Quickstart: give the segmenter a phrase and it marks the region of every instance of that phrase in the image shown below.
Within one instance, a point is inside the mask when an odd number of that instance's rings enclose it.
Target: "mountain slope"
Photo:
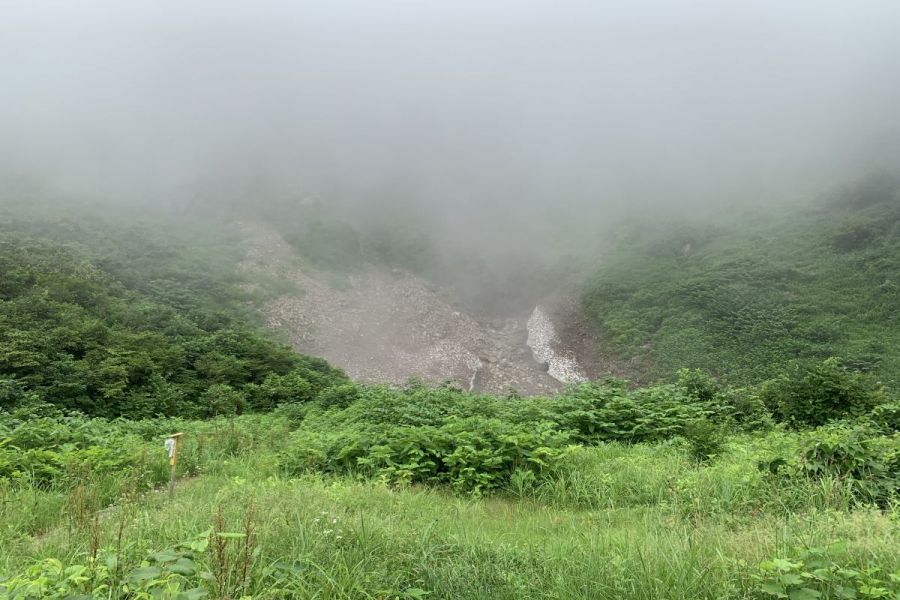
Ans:
[[[502,393],[512,388],[524,394],[541,394],[561,389],[563,384],[548,373],[548,365],[537,363],[527,345],[529,310],[511,310],[505,317],[479,318],[453,299],[449,292],[407,271],[364,262],[348,273],[318,270],[304,261],[276,230],[264,224],[247,222],[241,227],[249,250],[243,265],[246,270],[291,282],[296,289],[272,299],[264,307],[268,326],[285,334],[297,350],[326,358],[347,371],[350,376],[361,381],[402,383],[410,377],[433,381],[452,380],[465,389]],[[588,374],[598,376],[592,350],[583,344],[570,346],[558,339],[553,350],[588,369]],[[565,323],[565,306],[549,305],[548,319]]]
[[[301,356],[263,334],[244,305],[253,299],[236,285],[233,260],[228,257],[226,241],[207,232],[204,239],[213,251],[204,255],[204,245],[187,225],[168,222],[134,222],[124,229],[97,216],[66,217],[58,215],[9,216],[0,227],[0,410],[37,399],[92,415],[139,417],[157,415],[201,416],[250,408],[269,408],[273,401],[274,386],[290,383],[279,377],[301,378],[318,387],[344,378],[322,360]]]
[[[735,382],[753,382],[770,376],[789,360],[839,356],[852,365],[892,380],[900,370],[900,187],[894,179],[863,180],[819,207],[757,217],[729,225],[682,225],[661,231],[643,228],[622,239],[619,249],[607,257],[587,286],[585,306],[605,335],[609,349],[645,364],[643,378],[669,377],[680,367],[701,367]]]

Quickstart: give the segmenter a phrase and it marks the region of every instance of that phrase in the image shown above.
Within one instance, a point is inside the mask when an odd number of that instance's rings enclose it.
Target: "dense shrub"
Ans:
[[[854,497],[860,501],[885,505],[900,492],[900,435],[880,436],[877,431],[865,426],[835,426],[818,430],[806,439],[801,449],[800,468],[807,476],[815,478],[831,477],[852,486]]]
[[[776,480],[783,479],[807,478],[816,481],[826,481],[835,491],[856,502],[885,506],[896,500],[900,485],[900,434],[884,435],[870,425],[864,424],[836,424],[823,427],[803,434],[799,446],[777,451],[759,466],[769,472]]]
[[[900,402],[892,402],[876,406],[873,410],[870,416],[873,425],[879,429],[882,433],[887,434],[896,433],[900,432]]]
[[[227,384],[216,384],[209,387],[200,397],[200,402],[204,412],[204,416],[218,416],[222,415],[226,416],[240,414],[244,409],[246,405],[246,399],[244,394]]]
[[[721,408],[716,402],[689,395],[686,390],[675,385],[661,385],[630,390],[624,381],[609,381],[603,384],[587,383],[573,388],[549,404],[562,427],[573,432],[577,439],[584,442],[598,441],[651,442],[667,439],[681,434],[686,424],[698,420],[712,417],[720,412]]]
[[[350,383],[339,385],[333,386],[322,391],[317,398],[319,404],[325,408],[346,408],[359,399],[361,393],[360,389],[357,385]]]
[[[217,556],[231,560],[232,564],[221,560],[217,563],[215,554],[206,551],[211,538],[199,536],[191,540],[152,554],[133,567],[122,569],[120,557],[112,549],[101,552],[92,560],[85,560],[85,564],[65,565],[57,559],[49,558],[34,564],[24,571],[12,577],[0,580],[0,600],[26,600],[37,598],[48,600],[104,597],[113,598],[153,598],[159,600],[199,600],[210,596],[211,592],[221,592],[225,586],[213,576],[213,572],[220,576],[229,575],[243,587],[247,584],[244,569],[249,568],[249,556],[241,562],[230,555],[240,555],[240,551],[231,550],[227,539],[218,543],[228,551]],[[241,549],[250,547],[250,541],[244,541]],[[233,574],[244,574],[243,580]]]
[[[515,470],[538,473],[554,465],[565,452],[569,437],[548,423],[528,427],[496,419],[474,416],[466,418],[450,417],[441,426],[369,426],[336,432],[303,430],[297,433],[282,457],[282,466],[287,472],[295,474],[311,470],[340,473],[347,472],[382,478],[391,483],[423,483],[448,485],[460,491],[481,492],[504,486]]]
[[[305,403],[315,399],[316,395],[313,385],[298,372],[293,371],[285,375],[269,374],[261,384],[250,384],[244,389],[251,407],[256,410],[270,410],[283,403]]]
[[[884,572],[878,568],[855,569],[836,560],[833,554],[841,554],[840,544],[835,544],[830,547],[816,547],[803,549],[790,558],[777,558],[760,563],[758,572],[753,575],[757,591],[767,598],[789,598],[793,600],[815,600],[819,598],[868,599],[896,598],[900,593],[900,579],[894,574]]]
[[[56,230],[52,221],[20,222],[15,230],[0,226],[0,408],[10,409],[37,399],[93,416],[143,418],[161,415],[196,417],[248,409],[265,410],[285,401],[307,401],[332,384],[347,382],[345,375],[322,360],[303,356],[247,325],[253,321],[241,306],[248,298],[235,283],[234,265],[215,264],[212,274],[198,258],[195,247],[175,249],[157,240],[141,238],[148,232],[134,231],[134,240],[119,239],[119,232],[96,226],[77,235]],[[45,232],[54,241],[35,240],[23,232]],[[157,253],[155,260],[147,260],[139,250]],[[56,239],[74,236],[74,241],[63,242]]]
[[[144,461],[142,440],[138,436],[103,419],[88,419],[77,416],[66,416],[50,405],[33,405],[15,410],[11,413],[0,412],[0,478],[42,487],[68,484],[69,480],[89,475],[93,476],[124,471]]]
[[[778,419],[797,427],[818,426],[843,418],[861,416],[887,400],[883,386],[869,375],[851,371],[842,366],[837,358],[830,358],[812,366],[796,363],[782,376],[763,385],[760,390],[760,398]]]
[[[0,412],[0,486],[6,480],[16,485],[66,489],[79,482],[92,481],[108,476],[124,487],[128,479],[134,477],[136,486],[142,491],[167,480],[169,475],[168,459],[162,442],[166,435],[179,431],[187,434],[179,448],[179,468],[182,473],[195,475],[210,461],[249,452],[260,447],[270,447],[273,439],[282,439],[289,423],[278,415],[248,415],[198,421],[164,418],[137,420],[94,418],[66,414],[50,404],[37,404],[18,408],[11,412]]]
[[[17,406],[28,404],[32,404],[38,401],[38,396],[33,392],[28,391],[25,384],[15,379],[6,379],[0,378],[0,410],[10,410]]]
[[[732,388],[723,386],[707,372],[700,369],[679,369],[677,376],[676,385],[692,402],[704,404],[715,421],[728,424],[740,430],[750,431],[770,428],[773,423],[771,414],[760,397],[757,388]]]
[[[706,419],[698,419],[687,423],[684,427],[684,436],[689,443],[692,457],[699,461],[706,461],[711,459],[722,452],[725,442],[725,434],[723,428]]]
[[[301,410],[297,417],[304,421],[281,456],[281,465],[289,474],[310,471],[349,473],[380,477],[392,482],[439,483],[465,490],[486,490],[506,485],[511,476],[538,478],[561,457],[569,443],[593,444],[611,441],[630,443],[656,442],[684,435],[692,442],[697,458],[707,460],[722,451],[723,422],[729,419],[728,395],[702,373],[689,373],[679,385],[660,385],[631,391],[623,380],[580,384],[555,397],[507,398],[464,393],[450,386],[430,387],[414,383],[400,389],[387,387],[338,386],[325,391],[311,409]]]
[[[687,396],[697,401],[704,402],[713,402],[722,392],[722,388],[718,382],[707,372],[700,369],[680,369],[677,374],[677,386],[682,389]]]

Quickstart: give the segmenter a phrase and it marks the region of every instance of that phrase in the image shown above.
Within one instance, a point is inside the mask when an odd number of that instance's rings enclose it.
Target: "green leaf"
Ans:
[[[786,598],[787,596],[784,592],[784,588],[781,584],[774,582],[765,582],[760,586],[762,591],[768,594],[775,596],[779,598]]]
[[[857,598],[857,593],[855,589],[851,587],[836,585],[834,591],[837,597],[842,600],[852,600]]]
[[[178,560],[182,555],[179,553],[177,553],[173,550],[166,550],[164,551],[155,553],[148,556],[149,560],[160,563],[172,562]]]
[[[65,569],[64,574],[70,578],[79,576],[87,570],[87,567],[82,565],[73,565]]]
[[[189,546],[191,550],[195,552],[202,553],[206,551],[208,547],[209,541],[208,537],[204,536],[194,540],[190,542]]]
[[[194,561],[183,557],[178,559],[176,563],[166,567],[170,572],[186,576],[194,575],[196,572]]]
[[[208,591],[201,588],[195,588],[181,592],[176,596],[176,600],[199,600],[203,598],[209,594]]]
[[[127,576],[130,583],[137,583],[148,580],[159,578],[163,571],[157,567],[142,567],[134,570]]]
[[[789,571],[797,568],[800,566],[798,563],[794,563],[785,559],[777,558],[772,561],[772,563],[778,570],[783,571]]]
[[[789,595],[790,600],[815,600],[821,597],[820,592],[813,590],[809,588],[802,588],[798,590],[791,591]]]

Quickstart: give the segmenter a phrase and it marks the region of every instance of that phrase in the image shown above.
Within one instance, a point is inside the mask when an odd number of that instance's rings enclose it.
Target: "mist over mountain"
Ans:
[[[0,600],[302,598],[428,600],[696,600],[900,598],[900,2],[893,0],[744,1],[680,0],[459,0],[455,1],[7,0],[0,5]]]
[[[284,2],[229,3],[85,2],[66,4],[41,1],[6,5],[0,28],[0,67],[5,87],[0,99],[0,173],[54,194],[176,206],[199,201],[218,204],[312,199],[347,207],[361,222],[389,208],[398,208],[464,244],[530,246],[520,241],[554,226],[553,236],[586,220],[594,223],[640,207],[656,213],[789,201],[815,194],[862,172],[895,164],[900,150],[900,39],[895,35],[900,6],[890,1],[717,3],[473,2],[450,3]]]

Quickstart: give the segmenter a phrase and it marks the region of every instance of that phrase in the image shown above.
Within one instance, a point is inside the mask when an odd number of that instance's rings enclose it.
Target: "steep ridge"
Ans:
[[[324,357],[356,379],[372,382],[403,383],[411,377],[431,381],[451,380],[465,389],[502,394],[512,388],[523,394],[542,394],[560,389],[564,384],[597,374],[576,369],[580,377],[556,378],[549,362],[535,360],[528,345],[528,313],[483,322],[454,304],[448,295],[424,280],[405,271],[370,265],[338,278],[305,265],[286,241],[272,228],[260,223],[241,223],[247,245],[247,255],[242,267],[289,280],[299,291],[281,295],[264,306],[267,326],[284,333],[296,350]],[[564,342],[554,335],[548,342],[557,354],[577,363],[576,352],[561,347]],[[547,325],[552,329],[552,314],[541,310]]]

